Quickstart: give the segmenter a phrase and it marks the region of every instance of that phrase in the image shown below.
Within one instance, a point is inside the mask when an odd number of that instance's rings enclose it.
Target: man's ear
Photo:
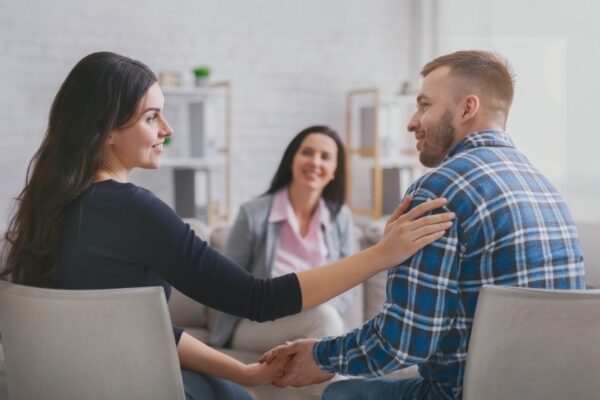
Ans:
[[[464,123],[469,121],[476,116],[478,112],[480,107],[480,103],[479,99],[477,95],[471,94],[466,97],[463,101],[463,108],[461,118],[461,122]]]

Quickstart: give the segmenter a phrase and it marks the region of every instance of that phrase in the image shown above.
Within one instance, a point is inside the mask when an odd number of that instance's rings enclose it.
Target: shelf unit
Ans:
[[[165,99],[165,117],[170,122],[174,132],[171,142],[165,148],[161,166],[172,169],[174,185],[174,209],[183,218],[201,218],[210,225],[227,222],[229,218],[231,202],[231,84],[227,80],[202,87],[163,87]]]
[[[385,215],[391,214],[401,200],[408,186],[423,170],[419,163],[414,138],[406,130],[407,122],[415,108],[415,95],[385,95],[377,87],[348,91],[346,101],[346,144],[348,179],[346,199],[354,214],[379,219]]]

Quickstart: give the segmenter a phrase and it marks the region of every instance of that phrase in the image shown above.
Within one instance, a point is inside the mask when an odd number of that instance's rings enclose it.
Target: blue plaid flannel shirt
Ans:
[[[582,289],[585,285],[582,253],[576,229],[565,203],[551,183],[517,150],[506,132],[484,131],[470,134],[455,146],[439,165],[413,183],[406,193],[413,198],[412,207],[435,197],[448,198],[447,209],[456,212],[455,223],[442,238],[418,252],[410,259],[389,271],[387,279],[387,298],[381,313],[361,327],[342,336],[322,339],[313,348],[314,359],[322,370],[349,375],[378,376],[418,363],[421,376],[435,386],[441,395],[449,399],[461,399],[467,348],[480,285],[488,284],[556,289]]]

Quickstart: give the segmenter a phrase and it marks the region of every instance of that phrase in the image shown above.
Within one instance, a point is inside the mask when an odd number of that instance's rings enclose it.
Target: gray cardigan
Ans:
[[[229,258],[259,278],[270,278],[282,222],[270,223],[268,221],[274,195],[264,195],[242,205],[235,222],[231,228],[227,239],[224,254]],[[352,215],[348,207],[342,206],[337,215],[333,217],[328,229],[323,226],[324,238],[328,251],[327,264],[352,254],[355,250],[355,242],[353,234],[353,222]],[[209,338],[209,344],[216,346],[224,346],[230,338],[241,318],[223,313],[217,313]],[[342,315],[348,308],[354,296],[354,291],[348,291],[329,301]]]

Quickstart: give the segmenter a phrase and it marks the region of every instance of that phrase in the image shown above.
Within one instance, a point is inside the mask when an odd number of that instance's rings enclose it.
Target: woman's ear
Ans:
[[[479,110],[480,106],[480,102],[478,96],[472,94],[467,96],[464,100],[463,113],[462,111],[461,122],[465,123],[469,121],[476,116]]]
[[[106,139],[106,145],[110,145],[114,144],[116,135],[114,131],[113,131],[109,133]]]

